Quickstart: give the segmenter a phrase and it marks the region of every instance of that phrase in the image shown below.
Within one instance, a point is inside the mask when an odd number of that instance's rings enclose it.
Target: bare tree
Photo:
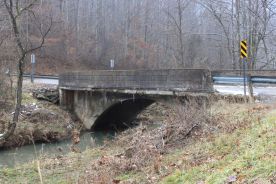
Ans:
[[[33,47],[28,47],[27,43],[24,44],[23,34],[20,30],[20,20],[25,12],[30,12],[33,16],[35,19],[35,13],[33,9],[33,8],[36,4],[38,0],[33,0],[25,4],[21,7],[20,4],[19,0],[3,0],[4,5],[9,15],[9,18],[12,28],[16,45],[18,50],[18,56],[17,65],[18,71],[17,82],[16,99],[15,112],[14,112],[12,121],[9,125],[8,129],[2,134],[0,134],[0,140],[4,140],[10,137],[13,133],[19,120],[20,110],[21,112],[22,97],[22,93],[23,77],[26,61],[26,56],[31,53],[38,49],[42,48],[43,45],[46,37],[50,31],[52,24],[52,18],[50,18],[50,22],[48,27],[45,31],[41,30],[42,26],[40,26],[39,32],[41,36],[41,40],[39,44],[37,46]]]
[[[185,28],[183,27],[184,23],[184,17],[183,17],[185,9],[187,8],[190,2],[185,0],[176,0],[176,6],[175,8],[177,13],[174,16],[174,11],[170,11],[172,10],[166,12],[169,17],[172,24],[173,25],[177,28],[176,29],[178,40],[179,47],[176,49],[178,52],[177,59],[179,60],[181,68],[185,66],[185,58],[184,53],[185,55],[184,44],[184,32]]]
[[[235,69],[236,69],[235,53],[235,44],[238,45],[234,42],[231,41],[234,40],[233,36],[234,29],[233,31],[234,24],[233,17],[234,11],[233,0],[231,7],[228,7],[228,5],[226,2],[222,1],[217,1],[209,0],[211,1],[206,1],[200,2],[199,0],[199,4],[200,4],[213,15],[215,19],[219,24],[220,25],[224,35],[226,37],[227,43],[227,49],[230,59],[231,57],[232,68]],[[230,25],[228,21],[225,21],[225,19],[228,15],[229,19],[230,21],[231,19],[231,23]],[[233,9],[231,10],[227,9],[229,8]],[[231,27],[232,25],[232,29],[231,31]],[[232,31],[232,35],[231,33]]]

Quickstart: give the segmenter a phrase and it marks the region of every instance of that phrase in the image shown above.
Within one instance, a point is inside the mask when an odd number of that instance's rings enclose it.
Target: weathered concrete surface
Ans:
[[[78,118],[82,121],[87,129],[91,129],[98,118],[107,119],[100,116],[103,115],[108,116],[117,112],[119,116],[123,119],[130,114],[133,115],[137,114],[141,109],[139,106],[144,107],[152,101],[161,101],[165,103],[172,104],[182,98],[192,97],[199,99],[204,106],[206,94],[213,92],[213,88],[211,74],[208,70],[192,70],[184,69],[182,70],[154,70],[120,71],[92,71],[88,73],[68,73],[60,76],[59,86],[60,90],[60,104],[65,108],[76,114]],[[110,108],[122,108],[120,112]],[[107,111],[113,112],[109,115]],[[132,99],[134,103],[130,103]]]
[[[117,70],[113,71],[93,71],[84,73],[82,72],[68,73],[60,75],[59,80],[59,85],[61,89],[74,90],[106,89],[132,89],[155,90],[171,91],[208,92],[212,92],[213,90],[211,73],[209,70],[199,69],[169,69],[165,70],[131,70],[121,71]]]
[[[194,94],[187,93],[169,94],[171,93],[157,94],[127,93],[116,91],[117,92],[99,90],[87,91],[79,90],[81,91],[73,91],[61,90],[60,95],[62,99],[60,101],[62,102],[61,106],[67,109],[76,115],[83,123],[86,129],[91,129],[94,125],[98,118],[108,111],[117,111],[122,120],[130,113],[134,115],[140,112],[141,109],[135,107],[140,106],[139,101],[143,100],[159,102],[169,105],[172,105],[179,102],[179,100],[188,100],[193,99],[204,106],[206,106],[208,99],[209,94],[200,93]],[[129,101],[133,101],[134,102],[127,108],[119,105]],[[111,114],[105,114],[105,116],[110,116],[110,121],[113,121]],[[112,108],[122,108],[117,110],[111,109]],[[102,119],[107,119],[106,117]]]
[[[87,129],[91,129],[94,123],[99,116],[109,107],[119,102],[122,100],[124,100],[119,97],[115,97],[111,95],[107,95],[106,93],[96,92],[80,91],[76,91],[74,95],[74,101],[73,108],[74,112],[82,121]]]

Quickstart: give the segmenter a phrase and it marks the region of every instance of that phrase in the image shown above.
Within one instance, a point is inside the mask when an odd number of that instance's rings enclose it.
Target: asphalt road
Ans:
[[[220,93],[224,94],[228,94],[239,95],[237,94],[243,95],[244,93],[244,87],[239,85],[230,85],[232,86],[226,85],[215,85],[214,88]],[[253,91],[254,91],[254,95],[259,95],[272,96],[276,96],[276,88],[275,84],[274,86],[264,85],[266,86],[254,86]],[[248,87],[247,89],[247,95],[248,93]]]
[[[54,85],[58,85],[59,83],[58,79],[51,79],[39,78],[35,78],[34,81],[34,83],[39,84],[47,84]],[[24,83],[26,80],[26,82],[30,82],[32,80],[28,77],[25,77],[24,79]]]

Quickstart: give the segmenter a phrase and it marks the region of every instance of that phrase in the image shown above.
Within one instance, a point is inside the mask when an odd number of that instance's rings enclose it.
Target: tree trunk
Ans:
[[[252,25],[252,20],[250,11],[251,9],[252,11],[252,3],[253,2],[249,1],[249,9],[250,9],[248,12],[248,21],[249,26],[248,35],[249,39],[248,50],[249,51],[247,60],[248,62],[248,69],[251,70],[253,69],[253,63],[255,58],[253,48],[253,44]],[[250,103],[252,103],[254,102],[254,98],[253,85],[251,79],[251,75],[249,71],[248,73],[248,83],[249,95],[249,99]]]
[[[181,2],[182,1],[178,0],[178,14],[179,24],[178,28],[179,32],[179,36],[180,50],[181,66],[183,67],[185,66],[184,59],[184,50],[183,35],[183,30],[182,26],[183,22],[182,23],[183,19],[183,12],[181,4]]]
[[[21,112],[22,96],[23,76],[24,71],[25,59],[26,55],[22,43],[20,39],[20,35],[18,26],[15,15],[14,16],[12,7],[13,8],[12,4],[8,5],[7,1],[5,1],[5,5],[10,17],[12,25],[14,36],[15,36],[16,44],[19,50],[20,56],[20,58],[18,62],[18,74],[17,83],[16,100],[15,111],[13,117],[12,123],[9,125],[8,129],[5,133],[0,135],[0,140],[4,140],[10,137],[14,132],[17,124],[19,120],[20,110]]]
[[[236,17],[237,21],[236,19],[237,23],[236,21],[237,27],[237,36],[238,34],[237,46],[239,46],[241,40],[241,36],[240,21],[240,0],[236,0],[236,9],[237,19]],[[242,70],[243,64],[240,56],[240,52],[238,48],[239,67],[239,69]]]

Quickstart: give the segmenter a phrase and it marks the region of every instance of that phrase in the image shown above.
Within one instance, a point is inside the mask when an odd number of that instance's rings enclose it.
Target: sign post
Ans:
[[[35,69],[35,61],[36,63],[35,59],[35,55],[33,54],[31,54],[31,63],[32,67],[31,76],[31,82],[34,83],[34,79]]]
[[[244,85],[244,92],[245,102],[246,100],[246,80],[247,82],[246,77],[246,62],[247,62],[246,60],[248,56],[247,53],[247,42],[246,40],[242,40],[240,43],[240,52],[241,56],[240,54],[243,64],[243,69]]]
[[[110,61],[110,68],[113,70],[115,66],[115,62],[112,58]]]

